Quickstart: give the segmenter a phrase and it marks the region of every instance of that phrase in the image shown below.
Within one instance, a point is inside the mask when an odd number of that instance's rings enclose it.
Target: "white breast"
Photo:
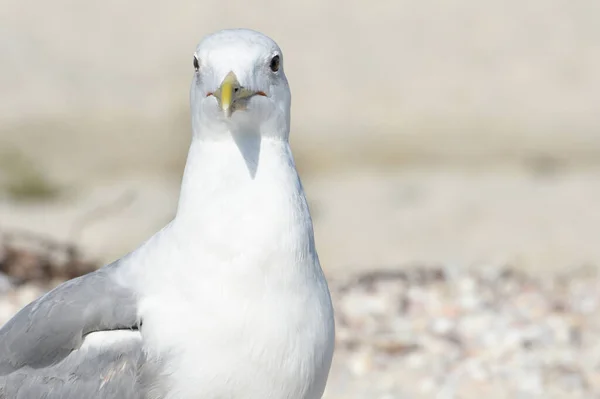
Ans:
[[[161,360],[169,386],[167,399],[216,398],[281,399],[319,399],[324,389],[333,351],[334,333],[333,312],[327,286],[315,251],[311,219],[303,192],[286,143],[273,143],[263,140],[258,170],[251,180],[237,148],[197,148],[202,153],[188,160],[182,198],[177,218],[160,236],[159,251],[146,255],[144,279],[140,281],[140,313],[143,323],[142,334],[150,359]]]

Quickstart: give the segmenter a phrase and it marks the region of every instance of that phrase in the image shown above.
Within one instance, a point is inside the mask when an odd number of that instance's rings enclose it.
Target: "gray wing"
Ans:
[[[137,303],[135,294],[132,290],[117,283],[113,277],[120,263],[116,262],[97,271],[66,282],[25,307],[0,329],[0,399],[7,398],[136,398],[139,371],[143,364],[143,356],[140,341],[107,346],[101,349],[80,349],[85,336],[90,332],[124,329],[137,329]]]
[[[0,399],[140,399],[145,398],[145,386],[140,379],[140,369],[143,362],[143,357],[140,340],[131,340],[112,345],[108,348],[81,349],[73,351],[61,361],[56,364],[38,369],[27,366],[21,368],[5,376],[0,376]]]

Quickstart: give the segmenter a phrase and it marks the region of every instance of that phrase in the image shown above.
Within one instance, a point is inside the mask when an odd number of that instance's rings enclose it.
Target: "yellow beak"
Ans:
[[[243,101],[255,95],[267,96],[264,92],[256,92],[242,87],[233,71],[230,71],[223,80],[219,88],[214,92],[214,96],[217,98],[219,106],[227,118],[228,116],[229,118],[236,109],[244,109],[245,105]]]
[[[221,84],[219,88],[215,93],[215,97],[218,99],[220,107],[227,117],[231,116],[232,112],[232,107],[235,100],[235,95],[241,87],[236,76],[232,70],[226,76]]]

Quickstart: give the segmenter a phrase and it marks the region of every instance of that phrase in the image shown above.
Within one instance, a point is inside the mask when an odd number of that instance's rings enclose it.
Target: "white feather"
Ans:
[[[139,331],[131,330],[115,330],[111,331],[103,331],[93,332],[85,336],[80,349],[81,351],[96,350],[100,353],[103,349],[113,347],[134,346],[138,345],[141,340],[141,335]]]
[[[315,248],[312,223],[307,203],[288,145],[290,96],[283,69],[275,73],[268,71],[269,56],[282,53],[272,40],[251,30],[222,31],[204,40],[196,52],[202,66],[192,85],[191,104],[194,134],[185,171],[177,217],[129,258],[130,272],[139,285],[143,343],[149,359],[165,365],[162,371],[168,399],[216,398],[281,399],[317,399],[322,396],[331,363],[334,343],[333,312],[329,293]],[[252,98],[246,110],[236,112],[228,119],[220,115],[215,99],[205,93],[216,91],[222,77],[234,70],[241,84],[265,92],[269,96]]]

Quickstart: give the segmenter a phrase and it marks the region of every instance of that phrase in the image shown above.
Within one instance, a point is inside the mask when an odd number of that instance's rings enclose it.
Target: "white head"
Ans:
[[[264,137],[278,137],[286,140],[289,134],[291,94],[283,68],[283,55],[277,44],[270,38],[258,32],[246,29],[233,29],[219,31],[204,38],[197,47],[194,57],[195,74],[192,83],[190,96],[193,132],[195,137],[212,140],[219,140],[231,135],[256,135]]]

